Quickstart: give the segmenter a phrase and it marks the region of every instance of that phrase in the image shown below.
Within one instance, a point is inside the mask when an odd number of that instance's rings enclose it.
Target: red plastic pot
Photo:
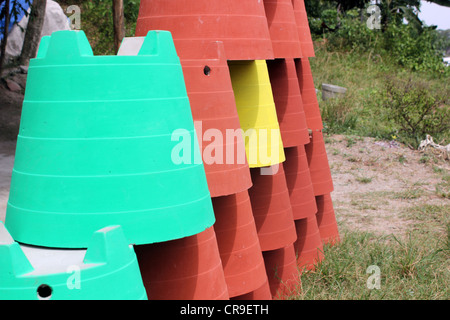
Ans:
[[[267,174],[260,174],[266,170],[275,169],[276,166],[265,168],[258,168],[250,169],[253,183],[253,187],[249,189],[249,193],[255,222],[262,251],[275,250],[286,246],[292,243],[296,240],[296,234],[291,205],[284,172],[282,164],[279,164],[278,170],[271,175]]]
[[[298,34],[297,25],[291,0],[264,0],[264,4],[268,25],[273,47],[274,55],[275,58],[302,58],[302,52],[300,42],[300,38]]]
[[[267,272],[271,293],[274,299],[283,299],[294,294],[299,290],[301,282],[299,269],[297,263],[296,255],[294,245],[292,244],[287,247],[265,252],[263,254]]]
[[[297,233],[298,240],[293,244],[297,255],[297,263],[300,269],[313,270],[315,269],[315,264],[323,260],[324,256],[323,251],[323,246],[318,227],[316,217],[312,216],[304,219],[296,220],[295,222]]]
[[[229,296],[214,229],[212,227],[196,235],[166,242],[135,246],[135,250],[138,260],[140,269],[149,300],[228,300]]]
[[[272,300],[272,296],[268,280],[261,286],[261,287],[249,293],[234,297],[231,297],[230,300]]]
[[[233,297],[248,293],[257,289],[263,285],[267,280],[264,262],[250,202],[248,192],[244,191],[236,194],[212,199],[216,220],[214,227],[216,235],[226,281],[228,288],[229,296]]]
[[[259,1],[213,0],[179,0],[175,1],[159,0],[141,0],[136,29],[136,36],[143,36],[150,30],[166,30],[171,32],[180,58],[201,57],[199,42],[204,40],[215,41],[223,41],[227,59],[232,60],[258,60],[273,59],[274,55],[263,2]]]
[[[318,101],[312,73],[310,65],[308,58],[303,58],[301,59],[295,59],[296,68],[300,89],[302,96],[304,110],[306,118],[307,125],[309,129],[314,130],[323,130],[323,124]]]
[[[320,131],[312,131],[311,142],[305,146],[305,150],[307,155],[308,163],[315,196],[317,196],[331,193],[334,189],[328,158],[323,137],[323,133]]]
[[[293,8],[298,30],[299,37],[302,50],[303,57],[314,57],[315,55],[314,47],[312,39],[306,10],[304,0],[292,0]]]
[[[267,61],[267,65],[279,124],[284,148],[292,147],[309,143],[309,136],[305,113],[303,109],[303,103],[298,81],[295,64],[293,59],[276,59]]]
[[[324,195],[316,197],[318,211],[316,216],[320,234],[323,243],[333,245],[337,244],[340,240],[339,231],[333,206],[332,199],[330,194],[326,194]]]
[[[249,168],[246,158],[245,144],[243,139],[227,62],[222,42],[206,42],[198,43],[202,55],[194,59],[181,59],[181,63],[192,113],[195,124],[204,166],[211,197],[225,196],[246,190],[252,186]],[[232,134],[230,139],[228,133]]]
[[[297,146],[299,147],[285,148],[286,160],[283,164],[292,207],[294,220],[302,219],[311,216],[315,216],[318,211],[312,182],[309,169],[308,162],[304,146]]]

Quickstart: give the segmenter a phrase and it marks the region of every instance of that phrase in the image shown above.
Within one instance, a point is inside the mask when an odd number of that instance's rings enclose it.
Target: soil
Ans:
[[[443,155],[435,150],[430,149],[420,152],[407,147],[394,141],[387,142],[365,137],[335,135],[326,137],[327,152],[335,189],[331,194],[338,223],[341,229],[367,231],[380,235],[393,234],[397,236],[405,236],[413,227],[413,222],[406,217],[404,213],[411,207],[427,205],[450,205],[450,200],[436,191],[436,186],[442,184],[443,176],[450,174],[450,162],[444,159]]]

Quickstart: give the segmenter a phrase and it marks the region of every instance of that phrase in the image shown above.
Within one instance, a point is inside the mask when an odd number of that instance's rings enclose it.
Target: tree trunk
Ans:
[[[10,20],[10,1],[6,0],[4,9],[5,11],[5,25],[2,43],[1,42],[0,71],[0,76],[3,70],[3,66],[5,61],[5,56],[8,36]]]
[[[124,9],[123,0],[112,0],[113,2],[113,14],[114,36],[114,40],[115,52],[117,53],[121,44],[122,41],[125,36],[124,12]]]
[[[25,35],[24,42],[20,58],[20,63],[23,65],[27,65],[30,59],[34,58],[36,55],[38,47],[40,42],[42,29],[44,22],[46,7],[47,0],[34,0],[32,5],[28,23]]]

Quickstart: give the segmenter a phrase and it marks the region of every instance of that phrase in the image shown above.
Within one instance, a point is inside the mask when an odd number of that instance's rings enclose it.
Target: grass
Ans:
[[[437,183],[435,186],[435,190],[437,195],[443,198],[445,198],[450,199],[450,174],[444,174],[443,173],[441,182]]]
[[[356,181],[357,181],[361,183],[366,184],[372,182],[372,178],[368,177],[356,177]]]
[[[301,290],[298,294],[290,296],[289,299],[300,300],[406,300],[414,299],[433,300],[445,300],[450,298],[450,276],[448,265],[450,254],[448,240],[444,236],[438,237],[423,233],[419,230],[415,230],[405,239],[399,239],[393,236],[376,236],[370,233],[364,232],[347,231],[343,236],[340,244],[333,246],[325,246],[324,250],[325,258],[317,265],[315,270],[303,272],[301,278]],[[369,271],[373,268],[378,269],[380,273],[380,285],[379,290],[370,285],[375,275]]]
[[[399,199],[408,200],[420,198],[423,194],[424,196],[424,190],[416,187],[410,187],[405,190],[396,192],[392,194],[392,198],[395,199]]]
[[[375,223],[373,217],[378,207],[387,199],[418,200],[401,209],[397,215],[409,225],[406,235],[382,234],[352,230],[340,225],[341,241],[338,245],[324,247],[324,258],[313,271],[304,271],[301,275],[301,286],[297,293],[285,298],[293,300],[450,300],[450,203],[438,204],[428,204],[426,200],[432,193],[421,188],[421,182],[395,192],[379,191],[354,194],[351,205],[358,208],[357,218],[361,221],[366,220],[367,224]],[[442,180],[436,186],[448,189],[450,185],[450,175],[445,168],[429,163],[431,171]],[[379,270],[379,288],[373,286],[378,276],[374,271]],[[355,179],[361,183],[368,182],[363,175]],[[394,162],[402,163],[397,155]]]
[[[333,52],[327,51],[327,45],[319,41],[315,43],[316,56],[310,60],[316,88],[320,89],[323,83],[333,84],[347,88],[346,96],[325,101],[319,96],[319,101],[325,132],[370,137],[386,140],[397,139],[401,142],[415,144],[415,137],[407,137],[401,132],[402,128],[391,120],[392,110],[383,106],[383,100],[386,96],[386,78],[401,79],[411,78],[417,82],[424,82],[432,88],[437,88],[441,92],[449,92],[448,81],[432,78],[423,73],[409,71],[388,60],[382,58],[374,52],[361,53],[351,52]],[[450,131],[447,130],[441,134],[439,139],[450,142]],[[349,147],[353,144],[353,140],[348,140]],[[425,136],[419,138],[424,140]]]

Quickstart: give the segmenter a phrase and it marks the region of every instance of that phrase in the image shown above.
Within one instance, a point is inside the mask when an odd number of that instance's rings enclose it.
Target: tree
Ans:
[[[123,38],[125,37],[125,33],[124,10],[124,4],[123,0],[113,0],[113,18],[114,38],[114,42],[115,52],[117,52],[119,48]]]
[[[28,15],[27,11],[25,7],[30,5],[32,0],[0,0],[0,21],[5,22],[2,24],[3,28],[0,28],[0,32],[3,36],[1,43],[0,70],[0,75],[5,63],[6,56],[5,54],[6,50],[9,31],[10,22],[14,21],[17,23],[19,19],[23,14]]]
[[[5,26],[3,32],[3,38],[1,43],[0,70],[0,75],[3,69],[3,65],[5,60],[5,56],[7,41],[9,29],[10,19],[10,4],[9,0],[6,0],[1,2],[0,3],[1,6],[2,2],[6,2],[3,9],[5,17]]]
[[[427,0],[427,2],[433,3],[443,6],[450,7],[450,0]]]
[[[19,59],[20,64],[27,65],[30,59],[35,57],[37,52],[38,46],[41,38],[41,34],[45,16],[46,6],[47,0],[34,0],[31,9],[29,20],[26,31],[22,50],[21,55]]]

